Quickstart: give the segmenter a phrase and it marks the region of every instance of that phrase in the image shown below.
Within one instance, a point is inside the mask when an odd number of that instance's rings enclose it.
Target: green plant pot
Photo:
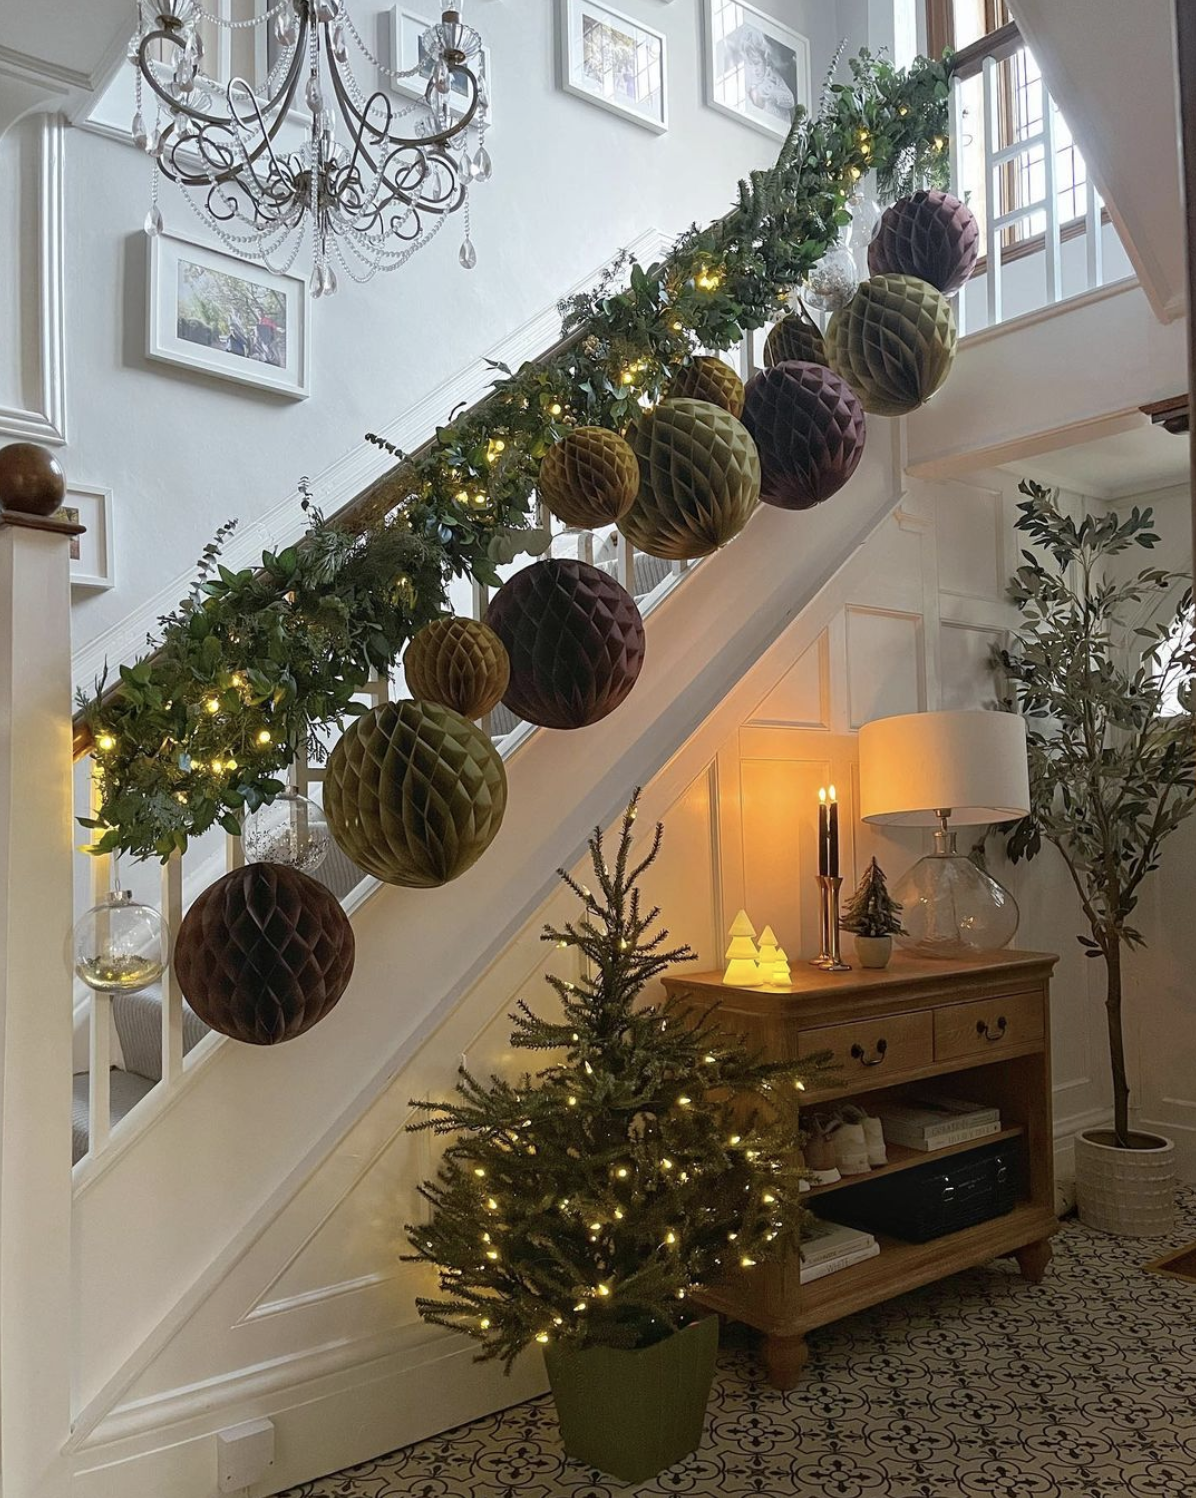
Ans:
[[[549,1345],[544,1355],[566,1455],[629,1484],[645,1481],[693,1453],[700,1443],[714,1374],[719,1332],[718,1317],[710,1316],[645,1349],[630,1351],[599,1347],[576,1350]]]

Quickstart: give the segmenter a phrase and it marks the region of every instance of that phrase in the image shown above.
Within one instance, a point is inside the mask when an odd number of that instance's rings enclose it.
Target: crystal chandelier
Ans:
[[[420,38],[420,65],[400,72],[383,66],[355,28],[345,0],[272,0],[250,19],[236,19],[228,1],[214,14],[195,0],[139,0],[137,30],[128,52],[137,74],[133,140],[155,160],[150,205],[144,226],[151,237],[164,228],[158,199],[161,175],[176,183],[200,218],[233,253],[280,273],[292,268],[310,231],[313,296],[335,293],[339,270],[358,282],[399,266],[432,238],[450,215],[463,209],[464,238],[458,259],[467,270],[477,263],[470,232],[469,187],[491,177],[491,160],[485,144],[489,102],[482,38],[452,8]],[[381,89],[366,94],[348,66],[350,47],[392,84],[430,72],[423,100],[399,106]],[[222,58],[244,57],[250,32],[251,56],[264,59],[253,82],[234,74],[225,84],[204,73],[204,35],[217,38]]]

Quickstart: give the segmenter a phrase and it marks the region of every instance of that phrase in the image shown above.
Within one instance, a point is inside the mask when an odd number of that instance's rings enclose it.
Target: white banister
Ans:
[[[0,1487],[6,1498],[66,1498],[71,1482],[61,1454],[71,1431],[72,1180],[71,1176],[72,976],[65,953],[73,919],[71,890],[74,854],[69,566],[69,540],[77,527],[0,512],[0,1022]]]
[[[1002,200],[1001,186],[1002,164],[994,164],[991,158],[1001,132],[1000,98],[998,84],[998,64],[992,57],[984,59],[982,73],[985,163],[985,179],[987,194],[987,301],[989,326],[993,326],[1001,321],[1003,268],[1001,254],[1001,229],[997,210]]]
[[[88,1146],[91,1153],[98,1154],[107,1146],[110,1130],[111,1064],[112,998],[110,993],[92,991],[90,997],[89,1094],[89,1123]]]
[[[950,85],[950,131],[949,140],[951,182],[961,192],[964,178],[962,148],[965,126],[965,113],[962,80],[953,74]],[[968,322],[967,315],[967,297],[961,292],[955,299],[957,334],[961,339],[966,334]]]
[[[1103,284],[1104,274],[1102,224],[1102,207],[1100,197],[1090,177],[1085,186],[1086,256],[1087,285],[1090,290]]]
[[[1055,109],[1043,85],[1042,94],[1043,117],[1042,140],[1044,177],[1045,218],[1046,292],[1048,304],[1054,304],[1062,298],[1061,227],[1058,204],[1056,143],[1054,125]]]

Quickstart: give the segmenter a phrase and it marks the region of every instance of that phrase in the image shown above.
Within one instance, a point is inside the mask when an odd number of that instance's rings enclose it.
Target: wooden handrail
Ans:
[[[999,62],[1007,59],[1023,47],[1024,42],[1016,21],[1010,22],[954,53],[950,61],[950,67],[953,75],[963,79],[978,75],[982,70],[984,61],[989,58]]]

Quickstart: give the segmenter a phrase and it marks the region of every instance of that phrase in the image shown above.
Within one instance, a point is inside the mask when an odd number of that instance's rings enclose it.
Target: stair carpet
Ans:
[[[113,995],[112,1014],[124,1064],[110,1072],[110,1126],[116,1126],[162,1078],[161,989],[156,985],[133,995]],[[334,843],[315,877],[342,900],[366,877]],[[73,1077],[72,1144],[75,1164],[88,1152],[90,1076],[82,1071]],[[635,557],[635,596],[640,600],[652,591],[669,575],[670,563],[638,553]],[[183,1002],[183,1039],[185,1055],[208,1033],[208,1026]],[[501,704],[491,715],[491,733],[498,742],[518,728],[520,720]],[[608,539],[595,558],[595,565],[613,575],[616,569],[613,542]]]

